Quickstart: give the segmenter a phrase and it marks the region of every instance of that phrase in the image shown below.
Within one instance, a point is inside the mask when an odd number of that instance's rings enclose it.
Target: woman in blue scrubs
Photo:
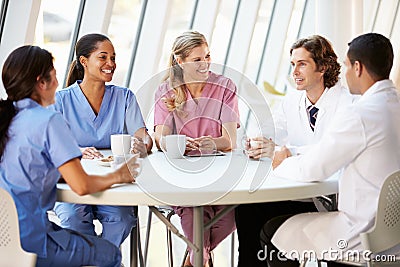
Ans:
[[[109,38],[101,34],[87,34],[78,41],[75,48],[76,58],[71,64],[67,82],[68,87],[56,93],[56,100],[55,109],[60,112],[70,127],[74,136],[78,143],[84,158],[92,159],[102,157],[97,148],[110,148],[110,134],[129,134],[136,137],[132,153],[139,153],[143,158],[152,148],[152,140],[147,132],[140,108],[132,91],[127,88],[106,84],[111,81],[116,67],[114,47]],[[96,235],[93,220],[98,219],[102,225],[102,237],[119,247],[137,223],[133,207],[123,206],[88,205],[64,203],[56,203],[55,212],[60,219],[62,227],[74,230],[85,234]]]
[[[104,190],[117,183],[130,183],[134,181],[137,173],[134,169],[138,167],[135,157],[113,173],[103,176],[86,174],[80,163],[81,151],[65,121],[59,113],[45,108],[54,103],[55,91],[58,85],[52,55],[47,51],[36,46],[27,45],[16,49],[8,57],[3,65],[2,79],[8,98],[0,101],[0,187],[8,191],[13,198],[17,208],[20,227],[21,244],[24,250],[38,254],[37,266],[80,266],[85,265],[108,266],[121,266],[121,254],[118,247],[106,240],[94,236],[81,234],[74,231],[61,228],[48,220],[47,211],[52,210],[56,200],[56,185],[61,175],[70,186],[79,196]]]

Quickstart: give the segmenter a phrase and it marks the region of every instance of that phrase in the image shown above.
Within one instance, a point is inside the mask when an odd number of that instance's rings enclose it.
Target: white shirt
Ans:
[[[302,214],[292,217],[281,226],[274,236],[272,242],[281,250],[289,251],[295,249],[299,251],[314,250],[319,257],[324,249],[337,248],[337,242],[342,239],[348,243],[346,249],[361,249],[359,233],[369,230],[373,225],[375,217],[380,189],[386,177],[400,169],[400,104],[396,89],[390,80],[384,80],[375,83],[362,95],[358,101],[335,116],[329,129],[321,138],[319,142],[311,147],[305,154],[284,160],[281,165],[274,170],[274,174],[278,176],[301,181],[320,181],[327,178],[339,169],[344,168],[343,174],[339,181],[339,201],[338,212]]]
[[[328,129],[334,116],[339,110],[348,106],[352,103],[354,98],[349,92],[347,88],[341,86],[340,81],[334,86],[325,90],[314,106],[319,109],[314,131],[312,131],[309,122],[308,113],[306,107],[307,96],[305,91],[296,91],[291,93],[286,96],[279,108],[275,111],[273,115],[275,127],[275,142],[280,146],[284,145],[290,148],[297,147],[296,151],[300,153],[309,145],[314,144],[319,141],[324,132]]]

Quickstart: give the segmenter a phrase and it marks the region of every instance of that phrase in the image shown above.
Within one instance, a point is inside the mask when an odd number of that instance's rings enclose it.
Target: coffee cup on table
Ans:
[[[186,135],[180,135],[174,134],[176,135],[169,135],[165,136],[165,143],[166,153],[168,157],[172,159],[176,159],[183,158],[184,153],[186,149]]]
[[[110,136],[111,140],[111,150],[113,155],[123,155],[130,154],[131,148],[131,136],[128,134],[114,134]]]
[[[257,140],[250,140],[250,147],[253,148],[261,148],[263,144],[263,141],[259,140],[261,141]]]

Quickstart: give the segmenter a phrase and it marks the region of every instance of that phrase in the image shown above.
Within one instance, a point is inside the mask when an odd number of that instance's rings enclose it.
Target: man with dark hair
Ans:
[[[273,112],[276,136],[272,141],[280,146],[290,147],[292,154],[300,154],[307,150],[307,147],[319,141],[323,134],[330,125],[334,114],[340,109],[351,104],[353,99],[347,88],[342,87],[339,81],[340,65],[332,46],[326,38],[318,35],[314,35],[309,37],[300,39],[293,44],[290,51],[293,79],[296,85],[296,91],[289,93],[284,99],[281,105]],[[259,241],[260,231],[266,221],[280,215],[317,211],[312,199],[305,201],[287,201],[239,205],[236,209],[236,222],[239,244],[239,256],[238,267],[254,267],[263,266],[261,248]],[[254,137],[253,141],[260,141],[258,146],[252,147],[248,150],[249,156],[253,158],[258,158],[273,155],[268,155],[271,139],[263,137]]]
[[[375,34],[365,34],[367,35],[355,39],[349,43],[349,47],[347,55],[352,65],[358,60],[357,66],[361,63],[366,67],[370,75],[376,80],[388,79],[393,63],[393,57],[394,59],[393,51],[391,47],[390,41],[386,39],[378,39]]]
[[[306,252],[312,251],[317,258],[332,261],[344,255],[346,251],[358,251],[363,255],[359,233],[368,231],[374,224],[380,189],[386,177],[400,169],[400,126],[398,122],[400,115],[400,103],[396,88],[389,77],[393,62],[393,50],[389,39],[377,33],[369,33],[359,36],[350,42],[345,62],[346,70],[346,79],[351,93],[361,95],[358,101],[335,116],[329,129],[322,137],[320,141],[302,155],[286,158],[288,151],[283,151],[276,154],[274,175],[299,181],[320,181],[326,179],[341,168],[343,173],[339,181],[339,202],[338,211],[323,213],[306,213],[293,216],[283,216],[272,219],[265,224],[260,239],[270,253],[296,251],[298,256],[285,254],[289,258],[298,260]],[[298,262],[274,255],[267,257],[269,266],[298,266]],[[390,249],[391,254],[400,254],[400,246]],[[338,263],[328,262],[328,266],[338,266]],[[337,253],[325,253],[331,251]]]

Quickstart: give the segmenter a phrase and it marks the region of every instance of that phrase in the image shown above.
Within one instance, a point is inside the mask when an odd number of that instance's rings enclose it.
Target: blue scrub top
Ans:
[[[73,158],[82,157],[79,147],[65,121],[60,114],[51,110],[44,108],[30,98],[27,98],[13,103],[18,112],[13,119],[8,131],[9,137],[0,166],[0,186],[9,192],[13,198],[17,208],[18,214],[22,247],[27,251],[36,253],[40,257],[46,257],[46,235],[54,231],[48,218],[47,211],[52,210],[56,201],[56,185],[61,175],[57,168]]]
[[[85,96],[79,86],[80,80],[70,86],[60,91],[56,92],[56,101],[54,108],[61,113],[69,125],[80,147],[84,147],[93,146],[97,148],[110,148],[110,135],[115,134],[128,134],[133,135],[138,129],[146,127],[138,104],[135,96],[132,91],[127,88],[110,85],[106,85],[105,91],[99,112],[96,116]]]

